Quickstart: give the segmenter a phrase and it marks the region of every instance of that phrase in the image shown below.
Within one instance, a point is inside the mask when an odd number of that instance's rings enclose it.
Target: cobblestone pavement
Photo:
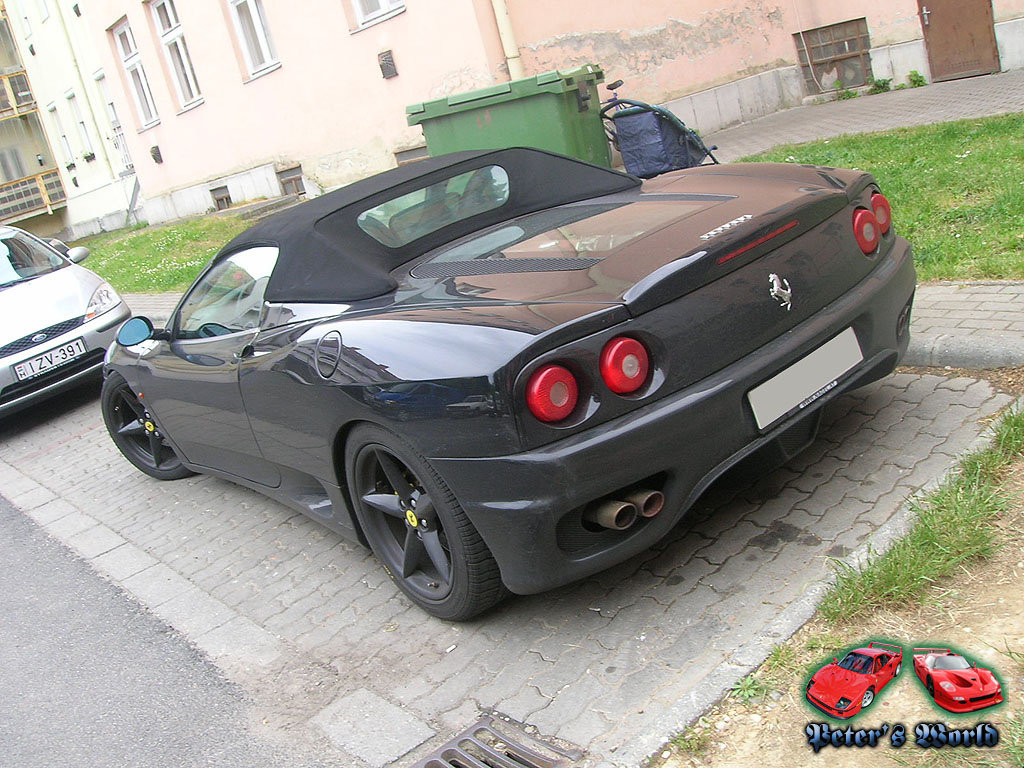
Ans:
[[[344,766],[407,765],[474,721],[481,710],[494,710],[590,750],[590,765],[634,766],[747,669],[811,613],[828,571],[826,557],[845,556],[892,528],[908,495],[941,475],[979,437],[983,422],[1011,400],[983,381],[898,373],[829,405],[819,441],[789,465],[756,482],[718,483],[682,525],[650,552],[588,580],[543,595],[514,598],[478,621],[456,626],[429,617],[404,600],[369,553],[252,491],[206,476],[162,484],[137,472],[120,457],[105,433],[94,394],[86,391],[0,426],[0,487],[6,497],[212,656],[230,674],[245,683],[281,729],[336,749]]]

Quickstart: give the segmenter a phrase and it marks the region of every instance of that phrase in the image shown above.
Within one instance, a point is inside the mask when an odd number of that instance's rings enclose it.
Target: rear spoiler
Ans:
[[[901,655],[903,654],[903,650],[902,646],[878,642],[870,642],[868,648],[879,647],[884,648],[897,652]]]
[[[955,655],[951,649],[945,648],[913,648],[914,652],[934,653],[943,654]]]

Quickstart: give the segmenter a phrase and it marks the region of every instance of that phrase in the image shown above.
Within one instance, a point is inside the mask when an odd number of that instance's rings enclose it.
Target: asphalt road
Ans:
[[[0,595],[0,765],[22,768],[65,766],[128,768],[135,766],[244,768],[318,765],[285,744],[272,742],[253,728],[251,707],[240,687],[225,681],[218,670],[177,634],[45,534],[36,524],[0,498],[0,560],[4,565]]]

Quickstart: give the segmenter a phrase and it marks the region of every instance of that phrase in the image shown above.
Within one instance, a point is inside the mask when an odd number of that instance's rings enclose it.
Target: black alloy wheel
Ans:
[[[128,461],[143,472],[157,479],[168,480],[184,478],[195,473],[185,467],[167,440],[155,419],[123,377],[116,373],[111,373],[104,379],[101,396],[101,407],[105,424],[112,440]]]
[[[432,615],[449,620],[466,620],[499,602],[505,594],[496,562],[450,491],[423,458],[396,435],[370,424],[359,427],[351,434],[346,451],[347,477],[357,519],[371,548],[397,586],[415,603]]]

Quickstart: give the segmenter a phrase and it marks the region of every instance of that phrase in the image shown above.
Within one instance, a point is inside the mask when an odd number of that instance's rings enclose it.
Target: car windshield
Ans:
[[[965,670],[970,668],[970,664],[964,657],[956,655],[948,655],[944,656],[939,656],[935,658],[934,669],[941,670]]]
[[[54,252],[27,235],[17,230],[0,228],[0,288],[28,280],[64,267],[69,263]]]
[[[871,671],[872,661],[871,657],[854,652],[848,654],[838,665],[840,668],[862,674],[866,674]]]

